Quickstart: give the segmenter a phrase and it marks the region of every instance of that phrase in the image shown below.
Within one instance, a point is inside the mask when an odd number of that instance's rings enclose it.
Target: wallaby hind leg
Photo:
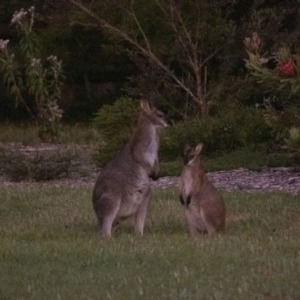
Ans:
[[[106,210],[103,206],[102,209],[97,212],[99,224],[99,226],[102,236],[106,237],[110,237],[112,233],[112,229],[118,212],[119,210],[119,204],[111,207],[106,207]],[[113,202],[109,199],[106,199],[107,203],[111,203]]]
[[[214,224],[211,219],[207,216],[206,215],[202,209],[201,208],[200,213],[201,217],[206,227],[208,234],[211,235],[215,234],[217,232],[216,228]]]
[[[195,226],[193,225],[195,224],[188,224],[189,230],[191,234],[192,237],[196,237],[199,236],[199,232],[197,227]]]
[[[185,217],[186,225],[187,225],[192,236],[194,236],[194,237],[199,235],[199,233],[206,233],[206,228],[205,224],[202,219],[202,217],[197,214],[195,216],[195,213],[188,210],[185,213]]]
[[[135,220],[134,218],[135,225],[134,223],[135,231],[136,233],[142,236],[144,231],[144,226],[147,213],[148,207],[150,200],[150,189],[148,190],[142,201],[142,202],[135,215]]]
[[[114,216],[109,215],[109,216],[104,217],[103,219],[101,231],[102,236],[107,237],[111,237],[113,221],[114,221]]]

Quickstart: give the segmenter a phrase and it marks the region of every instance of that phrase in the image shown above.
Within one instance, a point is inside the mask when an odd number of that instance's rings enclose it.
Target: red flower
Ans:
[[[278,64],[275,70],[279,75],[280,76],[284,76],[291,77],[295,76],[296,71],[292,59],[287,60],[289,61],[283,62]]]

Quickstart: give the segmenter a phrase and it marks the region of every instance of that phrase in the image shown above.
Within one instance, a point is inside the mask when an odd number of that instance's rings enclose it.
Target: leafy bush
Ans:
[[[272,129],[273,135],[278,142],[284,144],[282,147],[294,155],[300,152],[299,147],[300,139],[296,129],[300,126],[299,111],[299,106],[300,84],[299,76],[300,72],[300,57],[298,51],[294,52],[290,47],[279,47],[272,55],[268,55],[269,49],[265,49],[262,38],[257,32],[253,32],[251,37],[245,38],[244,42],[249,58],[245,60],[246,66],[251,74],[264,89],[273,95],[272,99],[267,99],[266,104],[266,111],[265,118],[266,122]]]
[[[282,143],[282,139],[283,140],[289,135],[288,131],[293,127],[300,127],[300,117],[299,119],[300,111],[300,107],[298,103],[293,103],[291,100],[288,104],[288,101],[289,100],[275,97],[271,100],[268,100],[265,106],[266,110],[264,116],[266,124],[271,128],[275,141]],[[280,109],[276,109],[275,106],[281,106]],[[285,101],[287,102],[285,104],[279,103]]]
[[[291,157],[293,157],[298,164],[300,163],[300,128],[298,127],[291,127],[291,128],[288,132],[288,137],[284,139],[285,144],[281,147],[284,149],[288,152]]]
[[[56,141],[58,138],[63,110],[58,106],[58,102],[61,98],[61,89],[63,77],[62,72],[62,61],[59,61],[56,56],[51,55],[45,60],[40,59],[40,41],[34,29],[35,13],[33,6],[27,11],[21,10],[14,14],[10,24],[15,25],[19,36],[19,54],[12,53],[8,46],[9,40],[4,40],[0,39],[0,72],[3,77],[3,82],[9,95],[15,100],[16,105],[20,104],[24,106],[39,128],[39,136],[42,141]],[[34,102],[33,108],[30,103]]]
[[[264,111],[257,108],[242,108],[234,105],[222,109],[213,117],[201,119],[195,118],[185,121],[178,122],[171,128],[162,131],[161,136],[159,154],[161,161],[170,161],[175,160],[180,156],[182,147],[185,142],[195,144],[201,141],[205,146],[204,150],[205,154],[214,155],[221,152],[229,152],[241,148],[257,149],[270,147],[271,141],[271,130],[264,120]],[[127,97],[122,97],[115,102],[112,106],[106,105],[99,111],[95,120],[95,127],[99,132],[103,141],[95,157],[96,161],[101,165],[107,162],[129,139],[132,132],[133,128],[137,121],[139,110],[139,106],[137,102]]]
[[[94,126],[99,133],[101,137],[101,143],[99,146],[99,150],[95,156],[95,160],[101,165],[105,164],[115,153],[123,147],[130,137],[135,124],[136,124],[140,109],[139,102],[129,97],[123,96],[117,100],[113,105],[104,105],[98,112],[94,122]]]
[[[245,168],[254,171],[261,171],[265,167],[292,167],[297,171],[299,164],[299,159],[297,162],[297,158],[286,154],[287,153],[267,153],[264,151],[255,151],[245,148],[247,149],[239,149],[228,152],[221,153],[214,157],[203,157],[202,162],[204,167],[207,172],[230,170],[241,168]],[[169,161],[162,161],[160,164],[160,176],[178,176],[181,174],[183,166],[183,162],[181,158],[180,159]]]
[[[242,109],[237,107],[232,107],[225,110],[213,117],[202,119],[195,118],[187,121],[177,123],[169,130],[162,133],[160,152],[162,160],[167,161],[174,160],[180,155],[182,145],[186,142],[196,145],[200,141],[204,143],[204,153],[211,155],[221,152],[228,152],[240,148],[248,148],[253,149],[263,147],[267,148],[271,140],[270,128],[265,123],[263,117],[263,111],[258,109],[250,108],[246,108]]]

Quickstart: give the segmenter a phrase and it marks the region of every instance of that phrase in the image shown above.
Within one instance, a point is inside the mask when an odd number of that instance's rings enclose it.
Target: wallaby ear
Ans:
[[[182,155],[183,157],[186,156],[191,149],[190,145],[186,143],[185,143],[183,147],[182,148]]]
[[[150,114],[152,111],[152,106],[148,100],[146,99],[141,99],[140,101],[140,105],[143,111],[147,113],[148,114]]]
[[[203,144],[202,143],[198,143],[196,147],[195,148],[195,154],[198,155],[199,155],[203,147]]]

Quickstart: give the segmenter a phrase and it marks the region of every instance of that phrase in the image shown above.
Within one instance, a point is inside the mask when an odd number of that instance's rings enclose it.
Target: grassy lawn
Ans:
[[[96,221],[91,204],[91,188],[57,187],[52,185],[35,183],[27,186],[0,187],[0,299],[152,299],[299,299],[300,295],[299,281],[300,275],[300,208],[299,197],[285,194],[264,194],[224,193],[228,214],[228,225],[226,234],[211,237],[203,236],[196,240],[192,239],[183,225],[181,208],[176,189],[155,190],[144,237],[136,237],[130,224],[124,224],[118,228],[112,239],[101,239],[95,231]]]
[[[0,123],[0,129],[1,133],[0,138],[0,145],[6,143],[22,143],[26,145],[37,145],[41,143],[41,141],[38,136],[38,128],[30,124],[26,123]],[[60,142],[66,144],[70,143],[74,144],[93,143],[99,142],[100,137],[96,130],[92,126],[88,125],[80,124],[62,124],[60,135]]]
[[[247,149],[238,149],[240,150],[235,150],[229,153],[222,153],[217,156],[208,158],[203,156],[203,165],[206,171],[210,172],[224,170],[229,170],[241,168],[245,168],[254,171],[260,171],[264,167],[290,167],[299,168],[299,164],[292,157],[287,155],[283,153],[267,154],[263,152],[254,151]],[[182,159],[180,159],[170,162],[160,162],[162,176],[176,175],[180,175],[182,168]]]

